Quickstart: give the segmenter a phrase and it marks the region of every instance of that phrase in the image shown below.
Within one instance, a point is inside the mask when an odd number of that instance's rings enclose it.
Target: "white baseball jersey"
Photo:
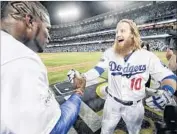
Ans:
[[[2,31],[1,32],[1,133],[6,133],[11,132],[17,134],[47,134],[51,132],[60,117],[61,113],[59,105],[55,99],[53,93],[49,89],[47,74],[46,68],[45,67],[38,55],[28,48],[25,45],[18,41],[10,35]]]
[[[113,48],[109,48],[109,49],[105,51],[101,59],[94,69],[89,70],[88,72],[84,73],[84,77],[85,76],[87,81],[94,79],[100,76],[102,72],[106,69],[108,70],[108,92],[114,96],[122,100],[129,101],[137,101],[144,98],[145,96],[145,84],[148,80],[150,74],[156,81],[160,81],[167,76],[172,75],[173,73],[162,65],[158,57],[154,54],[144,49],[137,50],[133,52],[128,56],[125,58],[119,56],[115,54]]]

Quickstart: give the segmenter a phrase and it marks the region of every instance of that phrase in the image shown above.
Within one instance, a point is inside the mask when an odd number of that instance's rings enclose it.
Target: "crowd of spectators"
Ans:
[[[51,53],[60,52],[92,52],[99,51],[99,52],[103,51],[112,46],[112,43],[94,43],[94,44],[78,45],[67,46],[53,47],[49,47],[45,49],[46,54],[47,53],[49,53],[53,52]]]
[[[135,10],[123,11],[123,13],[111,14],[113,15],[100,19],[95,19],[95,21],[91,21],[90,23],[84,23],[78,26],[79,25],[67,27],[57,29],[57,28],[51,30],[51,36],[53,39],[76,35],[86,33],[99,31],[108,29],[115,28],[118,21],[124,18],[132,19],[138,24],[142,24],[151,22],[160,20],[159,21],[167,19],[171,19],[175,18],[177,10],[175,6],[176,4],[176,3],[172,1],[167,1],[169,2],[164,2],[156,4],[152,4],[148,6],[142,7],[143,8],[137,7]]]
[[[60,44],[60,46],[72,45],[85,43],[86,42],[103,42],[107,41],[114,40],[115,36],[115,32],[110,32],[112,33],[102,34],[89,34],[86,36],[73,36],[72,38],[60,39],[56,40],[51,43],[55,44]],[[140,33],[140,34],[142,37],[147,36],[158,35],[167,34],[170,29],[171,28],[163,27],[161,28],[145,29],[141,30]]]
[[[165,39],[154,39],[146,41],[149,43],[150,49],[152,51],[165,51],[167,48],[167,43]]]
[[[45,50],[46,53],[50,53],[53,52],[51,53],[60,52],[88,52],[103,51],[112,46],[113,45],[113,41],[109,41],[111,42],[103,43],[92,43],[81,45],[83,44],[77,45],[70,45],[58,46],[56,45],[58,44],[54,44],[57,46],[52,47],[47,47]],[[149,43],[150,47],[150,50],[153,51],[165,51],[167,48],[167,44],[166,39],[153,39],[149,40],[145,40]]]
[[[68,45],[77,43],[92,42],[96,42],[94,41],[99,42],[103,42],[107,40],[114,39],[115,38],[115,34],[103,34],[105,35],[100,34],[100,35],[89,36],[83,37],[80,38],[80,37],[73,38],[73,39],[64,40],[54,41],[63,46],[64,45]]]
[[[158,28],[146,29],[140,30],[140,35],[143,36],[148,36],[157,35],[164,34],[168,34],[170,29],[172,28],[170,27],[160,27],[162,28]]]
[[[147,5],[143,7],[137,7],[136,9],[127,11],[122,11],[122,13],[118,13],[116,14],[112,13],[112,15],[105,18],[100,19],[96,19],[93,21],[88,22],[90,23],[83,23],[80,25],[61,28],[57,29],[57,28],[51,30],[51,40],[49,45],[53,45],[55,47],[47,47],[45,51],[46,52],[82,52],[101,51],[111,46],[113,43],[115,36],[115,32],[114,30],[105,34],[101,33],[95,34],[92,33],[113,29],[115,29],[117,22],[121,19],[125,18],[132,19],[138,24],[143,24],[149,22],[156,21],[161,18],[165,19],[165,17],[170,16],[174,17],[174,15],[176,15],[177,10],[175,7],[175,2],[171,1],[168,2],[158,2],[158,4],[153,4]],[[156,27],[158,28],[153,27],[153,28],[140,29],[140,35],[143,37],[155,35],[158,35],[167,34],[171,27]],[[164,51],[167,47],[165,39],[151,39],[149,40],[148,40],[150,47],[152,51]],[[78,35],[82,35],[83,36],[78,36]]]

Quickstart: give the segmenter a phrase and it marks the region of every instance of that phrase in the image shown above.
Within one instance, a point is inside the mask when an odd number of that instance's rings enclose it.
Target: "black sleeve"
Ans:
[[[145,87],[149,87],[148,88],[150,87],[151,77],[149,74],[149,78],[145,85]]]
[[[177,89],[174,94],[174,96],[176,96],[177,98]]]

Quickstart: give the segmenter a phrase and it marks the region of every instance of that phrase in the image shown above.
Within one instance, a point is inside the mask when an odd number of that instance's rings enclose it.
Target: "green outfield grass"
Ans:
[[[68,78],[66,76],[68,71],[69,70],[73,68],[80,71],[80,72],[84,72],[94,67],[99,60],[102,54],[101,52],[74,52],[70,53],[47,53],[39,54],[42,60],[46,66],[48,70],[48,76],[50,85],[59,81],[62,81]],[[161,60],[163,62],[167,65],[167,61],[165,57],[165,52],[155,52],[155,53]],[[108,75],[105,73],[102,75],[105,77]]]

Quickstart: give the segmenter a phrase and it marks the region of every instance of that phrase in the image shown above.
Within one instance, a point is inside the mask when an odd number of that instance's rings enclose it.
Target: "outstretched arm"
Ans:
[[[60,106],[61,110],[61,114],[60,118],[57,123],[53,129],[50,133],[51,134],[66,134],[75,122],[77,119],[78,115],[80,111],[81,99],[79,94],[76,93],[74,94],[66,101]]]
[[[82,75],[85,77],[86,81],[90,81],[95,79],[101,76],[104,71],[108,68],[108,51],[105,51],[102,56],[100,60],[95,67],[91,69]]]
[[[79,88],[83,87],[83,85],[87,80],[87,82],[95,79],[99,77],[108,67],[108,53],[107,51],[105,52],[104,53],[102,57],[96,66],[85,73],[81,74],[77,71],[73,69],[69,71],[67,75],[70,82],[73,83],[74,87]],[[80,77],[75,77],[75,76],[79,76]]]

